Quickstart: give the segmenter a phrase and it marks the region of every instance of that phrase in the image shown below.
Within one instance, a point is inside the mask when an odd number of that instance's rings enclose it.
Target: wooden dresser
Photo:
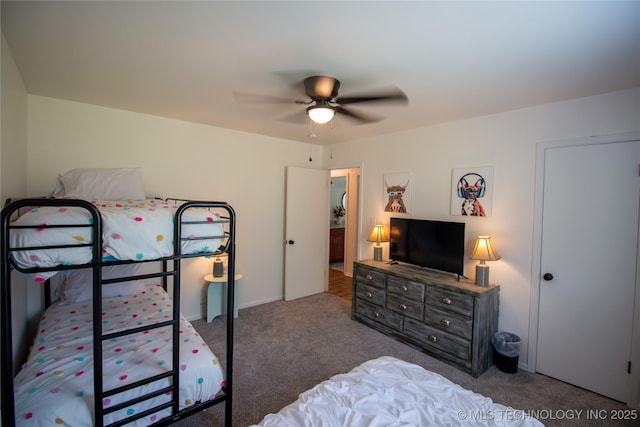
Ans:
[[[369,260],[354,262],[352,312],[352,318],[409,345],[477,377],[493,364],[491,340],[497,330],[499,303],[499,286],[480,287],[461,277],[459,282],[454,275],[404,264],[392,264]]]

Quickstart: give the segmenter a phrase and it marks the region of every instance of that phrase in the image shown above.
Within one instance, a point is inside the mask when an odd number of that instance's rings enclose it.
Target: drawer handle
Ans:
[[[374,311],[373,314],[374,317],[379,318],[380,316],[380,314],[376,311]]]
[[[406,285],[402,285],[401,288],[402,291],[406,292],[408,291],[408,287]]]
[[[451,303],[451,299],[447,297],[444,297],[440,300],[445,304],[450,305]]]
[[[368,292],[367,290],[366,295],[368,298],[372,298],[373,296],[373,295],[369,290]]]
[[[441,319],[440,324],[447,327],[450,326],[450,321],[446,319]]]
[[[406,310],[407,308],[407,306],[406,305],[401,303],[400,305],[399,303],[399,308],[402,310]]]
[[[373,280],[373,277],[371,275],[367,275],[366,278],[366,280],[371,281]]]
[[[437,343],[437,336],[433,335],[429,335],[428,337],[428,341],[429,340],[435,343],[436,341]]]

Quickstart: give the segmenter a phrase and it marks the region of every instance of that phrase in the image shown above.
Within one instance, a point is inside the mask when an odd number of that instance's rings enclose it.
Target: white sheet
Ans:
[[[93,426],[93,366],[91,301],[74,304],[60,302],[49,307],[43,315],[27,361],[15,378],[16,424],[20,426]],[[164,327],[145,333],[141,333],[104,342],[103,346],[104,360],[103,369],[105,390],[111,389],[169,370],[171,366],[171,327]],[[224,383],[223,373],[218,359],[188,321],[181,316],[180,337],[180,410],[197,402],[209,400],[219,392]],[[106,298],[103,304],[104,332],[112,332],[140,325],[170,320],[172,313],[172,301],[159,285],[150,285],[140,294]],[[121,418],[121,414],[138,412],[153,406],[148,401],[105,416],[105,424]],[[128,398],[167,386],[169,379],[123,393]],[[134,426],[144,426],[170,414],[169,409],[139,420]],[[106,402],[107,407],[122,401],[122,396],[115,396]],[[154,399],[155,404],[169,400],[168,396],[162,395]]]
[[[146,200],[144,201],[90,201],[99,209],[102,219],[103,259],[134,260],[150,260],[173,255],[174,214],[179,205],[158,200]],[[183,215],[183,221],[204,221],[204,224],[183,224],[181,248],[183,254],[189,254],[205,252],[215,252],[221,244],[221,238],[199,239],[197,237],[216,237],[223,236],[223,227],[219,217],[213,212],[205,208],[188,208]],[[46,245],[74,245],[91,242],[90,227],[56,228],[18,229],[11,230],[11,248],[28,247],[38,247]],[[45,267],[86,264],[91,261],[91,247],[80,247],[78,248],[62,248],[54,250],[34,250],[13,252],[16,263],[22,268]],[[15,221],[15,225],[52,225],[87,224],[92,219],[85,209],[74,207],[32,207]],[[56,272],[44,272],[32,275],[36,282],[43,282]]]
[[[392,357],[382,357],[364,363],[348,373],[337,375],[300,395],[297,401],[287,406],[277,413],[267,415],[258,426],[267,427],[303,427],[341,426],[348,427],[437,426],[519,426],[526,427],[543,426],[539,421],[526,416],[523,412],[495,403],[490,399],[466,389],[433,372],[428,371],[421,367]]]

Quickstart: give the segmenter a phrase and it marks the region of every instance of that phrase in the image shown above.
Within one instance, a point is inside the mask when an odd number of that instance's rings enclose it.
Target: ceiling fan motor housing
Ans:
[[[304,79],[305,93],[311,98],[316,101],[323,99],[324,100],[329,101],[337,96],[340,85],[340,81],[335,78],[330,76],[312,76]]]

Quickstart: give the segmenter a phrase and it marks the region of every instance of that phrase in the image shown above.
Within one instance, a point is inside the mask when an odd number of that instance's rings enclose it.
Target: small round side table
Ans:
[[[210,323],[215,317],[226,314],[228,287],[228,277],[226,273],[219,277],[214,277],[213,274],[208,274],[204,276],[204,280],[208,282],[207,297],[207,322]],[[234,295],[234,318],[238,318],[238,312],[237,297],[238,293],[236,288]],[[234,275],[235,284],[242,278],[242,274],[238,273]]]

